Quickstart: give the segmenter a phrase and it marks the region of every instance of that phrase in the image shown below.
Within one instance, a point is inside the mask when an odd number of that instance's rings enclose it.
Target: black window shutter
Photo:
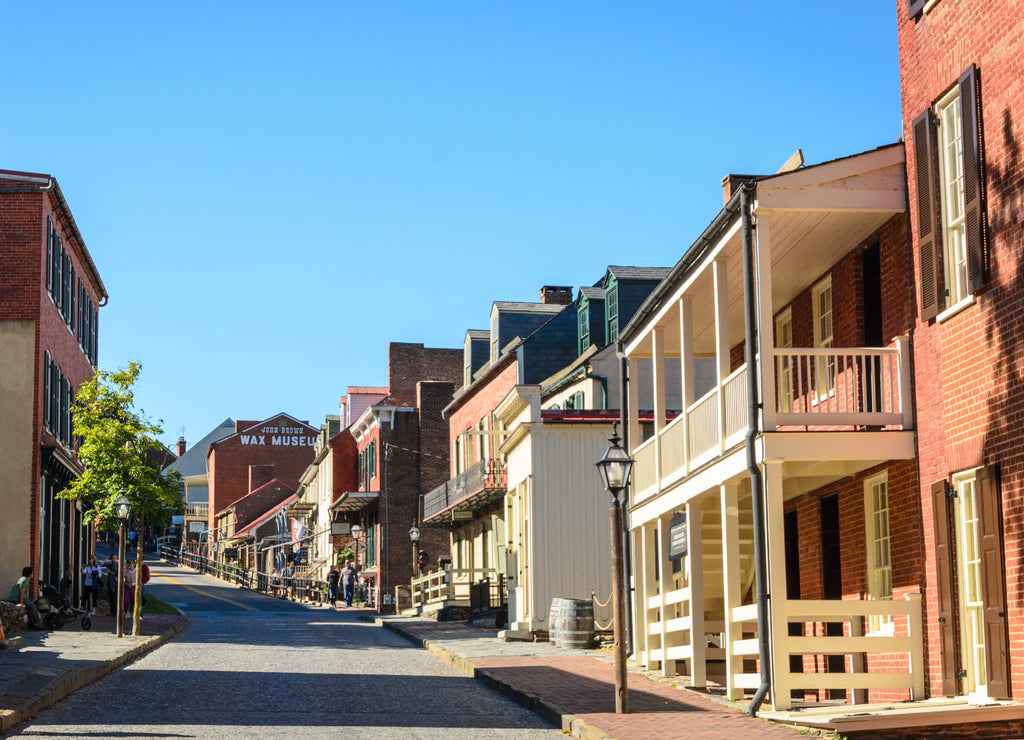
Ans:
[[[968,280],[971,292],[979,290],[985,283],[988,271],[985,231],[984,187],[982,172],[983,146],[981,130],[981,113],[977,69],[973,64],[958,80],[962,127],[963,187],[965,206],[965,226]]]
[[[75,315],[77,307],[77,300],[76,289],[77,281],[76,270],[73,265],[70,268],[70,272],[68,293],[69,297],[69,309],[67,313],[67,323],[73,333],[76,327],[75,320]]]
[[[53,360],[50,367],[51,371],[50,389],[51,399],[49,425],[51,431],[56,437],[59,433],[60,382],[61,375],[59,366]]]
[[[922,11],[928,0],[908,0],[908,17],[913,18]]]
[[[44,426],[49,428],[50,424],[51,402],[50,390],[51,378],[51,360],[49,352],[45,350],[44,355],[44,405],[43,414]]]
[[[46,288],[52,295],[53,277],[53,241],[53,230],[51,217],[47,216],[46,268]]]
[[[930,110],[926,110],[913,120],[912,126],[914,157],[916,173],[919,263],[921,278],[921,320],[927,321],[938,315],[940,302],[939,268],[938,261],[938,243],[935,226],[935,202],[933,186],[935,170],[933,139],[934,133]]]

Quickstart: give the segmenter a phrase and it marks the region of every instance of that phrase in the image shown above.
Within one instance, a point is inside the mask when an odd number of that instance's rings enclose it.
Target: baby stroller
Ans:
[[[81,614],[81,629],[88,631],[91,627],[91,619],[87,611],[74,607],[68,598],[62,598],[56,588],[46,582],[40,582],[40,590],[47,601],[50,609],[43,617],[43,624],[49,629],[54,630],[61,629],[67,621],[75,621]]]

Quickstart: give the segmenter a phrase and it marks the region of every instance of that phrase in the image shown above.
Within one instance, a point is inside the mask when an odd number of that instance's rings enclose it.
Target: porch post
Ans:
[[[641,539],[641,547],[636,554],[640,565],[640,577],[637,584],[639,593],[637,601],[638,620],[637,624],[641,628],[635,632],[642,637],[642,657],[645,667],[649,670],[653,670],[657,661],[652,659],[652,639],[649,603],[655,592],[654,570],[651,555],[654,549],[654,539],[657,535],[657,526],[656,522],[646,522],[640,527]]]
[[[734,484],[720,486],[721,523],[723,566],[723,587],[725,650],[726,696],[731,701],[737,701],[743,698],[743,690],[736,686],[736,675],[742,671],[742,661],[734,652],[734,642],[742,638],[742,630],[737,628],[732,619],[733,609],[740,606],[740,579],[738,486]]]
[[[725,259],[716,259],[713,264],[715,316],[716,366],[718,451],[724,453],[725,432],[726,428],[724,382],[730,373],[730,347],[728,314],[727,265]]]
[[[901,428],[905,430],[912,429],[914,424],[913,411],[913,405],[910,401],[912,381],[910,366],[910,344],[908,335],[901,335],[894,339],[898,352],[898,370],[899,374],[898,387],[901,417]]]
[[[683,297],[679,304],[680,332],[681,394],[681,411],[684,417],[682,434],[683,450],[683,468],[685,473],[689,474],[690,466],[688,424],[685,417],[689,408],[694,403],[694,366],[692,317],[693,311],[691,299]]]
[[[757,334],[760,359],[758,367],[761,374],[762,416],[762,431],[771,432],[777,429],[776,387],[775,372],[775,351],[770,236],[770,213],[759,212],[756,219],[755,240],[755,280],[757,287]],[[754,370],[748,367],[748,372]]]
[[[688,547],[687,565],[688,569],[688,584],[690,591],[690,610],[691,682],[692,687],[702,687],[706,685],[706,644],[704,622],[703,559],[701,499],[686,503]]]
[[[770,596],[769,607],[769,637],[771,649],[772,705],[775,711],[789,709],[791,705],[788,641],[788,599],[786,583],[782,463],[772,461],[762,465],[765,505],[765,525],[768,572],[767,585]]]
[[[669,620],[667,598],[671,590],[674,579],[671,562],[669,557],[670,540],[668,522],[670,516],[666,514],[658,517],[657,523],[658,549],[658,562],[660,614],[659,622],[660,628],[662,657],[661,668],[662,675],[667,677],[676,675],[676,661],[667,657],[671,639],[667,627]]]
[[[662,437],[666,423],[665,355],[665,331],[659,327],[654,327],[651,332],[653,349],[652,355],[652,386],[654,406],[654,429],[655,437],[654,446],[656,490],[660,492],[662,488],[663,469],[662,464]]]

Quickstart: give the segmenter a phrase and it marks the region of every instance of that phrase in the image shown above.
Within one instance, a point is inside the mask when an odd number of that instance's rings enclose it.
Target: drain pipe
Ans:
[[[759,430],[759,413],[755,334],[756,310],[750,197],[753,186],[744,183],[740,190],[740,206],[742,241],[742,265],[744,281],[744,295],[745,359],[747,367],[748,427],[745,439],[747,466],[751,482],[754,547],[755,587],[757,606],[761,682],[747,711],[751,717],[756,717],[759,709],[771,687],[770,648],[768,633],[768,611],[769,597],[767,592],[765,547],[763,479],[757,461],[755,445]]]

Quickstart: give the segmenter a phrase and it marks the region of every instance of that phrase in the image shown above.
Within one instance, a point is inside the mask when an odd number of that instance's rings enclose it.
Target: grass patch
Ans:
[[[178,609],[156,597],[150,593],[145,593],[146,602],[143,610],[143,614],[157,614],[176,615],[180,613]]]

